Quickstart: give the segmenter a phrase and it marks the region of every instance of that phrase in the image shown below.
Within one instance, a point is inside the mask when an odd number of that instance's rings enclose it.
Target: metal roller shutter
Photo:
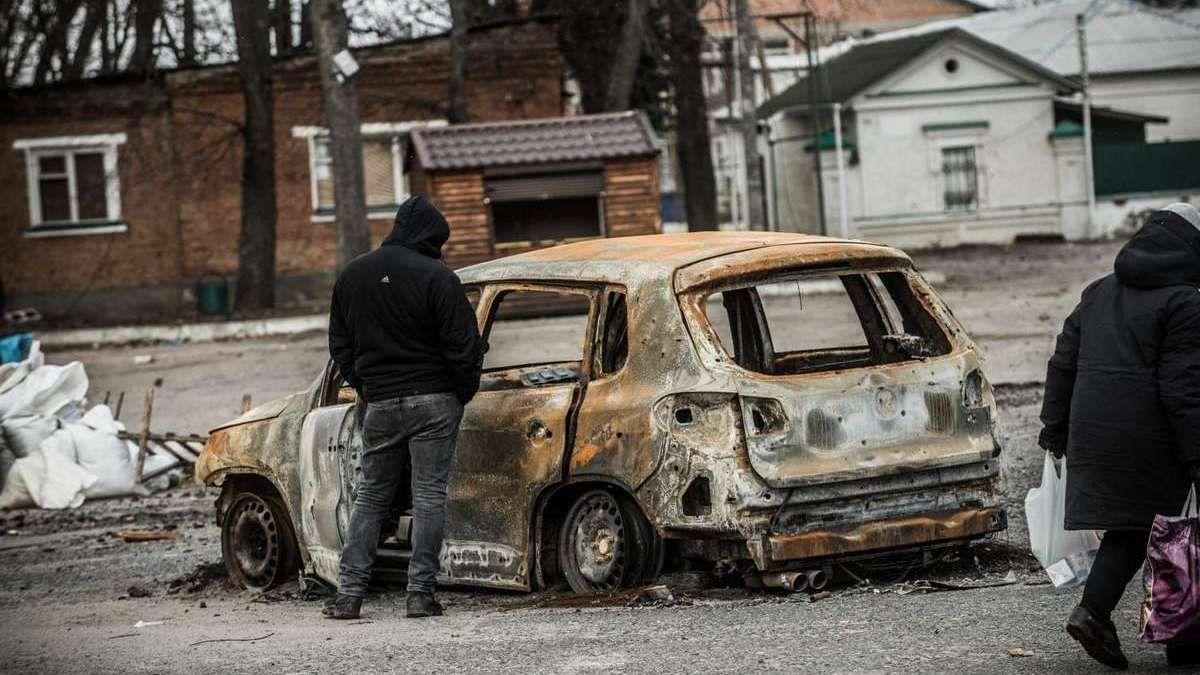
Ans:
[[[594,196],[601,193],[603,185],[603,178],[601,172],[578,172],[561,174],[545,174],[514,177],[492,178],[488,179],[486,192],[491,201],[496,202],[539,200],[561,198]]]

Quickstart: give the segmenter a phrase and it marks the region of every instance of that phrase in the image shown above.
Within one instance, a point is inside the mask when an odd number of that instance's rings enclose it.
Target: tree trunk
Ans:
[[[450,33],[450,67],[448,117],[450,123],[465,123],[467,119],[467,111],[465,87],[465,74],[467,54],[467,34],[472,18],[473,1],[469,0],[449,0],[452,25]]]
[[[290,0],[276,0],[274,12],[274,29],[276,53],[279,56],[284,56],[292,52],[292,6]]]
[[[135,39],[132,58],[129,70],[135,73],[146,75],[153,71],[155,67],[155,27],[162,13],[162,0],[136,0],[134,16]],[[238,4],[235,0],[234,5]]]
[[[238,268],[236,286],[236,301],[239,310],[274,307],[276,219],[275,168],[273,103],[273,77],[269,35],[270,21],[267,0],[230,0],[237,39],[238,71],[243,93],[245,109],[242,196],[242,226],[238,249]]]
[[[717,229],[716,192],[710,145],[705,97],[702,84],[701,50],[705,34],[697,16],[698,0],[673,0],[667,3],[670,35],[669,52],[676,118],[675,125],[679,173],[684,191],[685,211],[689,227],[692,231]]]
[[[334,176],[335,217],[337,230],[337,267],[339,271],[355,257],[370,250],[371,244],[367,220],[362,147],[356,89],[352,77],[339,81],[333,61],[334,55],[347,48],[348,40],[347,22],[343,7],[339,0],[310,0],[313,38],[317,53],[325,115],[330,131],[330,146]]]
[[[605,107],[607,111],[621,111],[629,108],[639,62],[642,52],[642,46],[644,37],[645,5],[643,0],[625,0],[625,19],[620,32],[619,42],[609,74],[605,99]]]
[[[186,66],[195,65],[197,61],[196,48],[196,27],[195,0],[182,0],[182,36],[183,46],[181,63]]]
[[[56,58],[65,71],[69,63],[67,48],[67,36],[71,23],[81,4],[81,0],[55,0],[53,7],[53,11],[47,23],[34,75],[34,83],[40,85],[50,80],[53,73]]]
[[[74,80],[82,77],[86,69],[88,61],[91,57],[93,46],[97,34],[103,23],[106,10],[106,0],[87,0],[84,22],[80,32],[76,49],[69,62],[64,65],[63,80]]]
[[[748,0],[734,0],[735,4],[737,35],[737,62],[740,97],[739,123],[743,144],[743,158],[746,181],[746,228],[753,230],[766,229],[764,201],[763,175],[758,148],[756,89],[751,57],[757,37],[753,18]]]

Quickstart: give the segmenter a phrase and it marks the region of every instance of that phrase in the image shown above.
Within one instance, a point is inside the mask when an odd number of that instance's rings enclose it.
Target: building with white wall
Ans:
[[[762,149],[767,159],[767,192],[772,229],[820,233],[814,161],[821,160],[826,220],[824,232],[909,246],[952,245],[968,242],[1006,242],[1020,235],[1060,235],[1073,240],[1102,235],[1089,218],[1082,132],[1061,102],[1079,89],[1075,82],[1021,56],[960,29],[952,28],[888,40],[861,43],[825,64],[819,72],[817,110],[823,129],[832,129],[832,109],[839,107],[842,132],[841,172],[833,135],[827,131],[814,149],[807,77],[763,105],[759,113],[769,126]],[[1127,124],[1163,120],[1109,111]]]

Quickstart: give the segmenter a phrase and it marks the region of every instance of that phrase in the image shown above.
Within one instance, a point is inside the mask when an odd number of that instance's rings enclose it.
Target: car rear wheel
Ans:
[[[609,592],[654,578],[661,567],[662,548],[656,533],[630,499],[607,490],[599,489],[583,493],[573,503],[562,526],[558,550],[560,569],[573,591],[582,594]]]
[[[234,487],[235,491],[222,520],[222,557],[230,578],[236,586],[257,591],[269,589],[289,579],[298,567],[299,552],[289,517],[285,507],[277,497]]]

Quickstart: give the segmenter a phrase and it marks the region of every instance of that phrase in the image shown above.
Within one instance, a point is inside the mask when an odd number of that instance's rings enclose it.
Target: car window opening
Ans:
[[[722,347],[741,368],[766,374],[789,375],[869,366],[948,354],[951,345],[938,323],[914,293],[904,272],[882,272],[878,273],[793,276],[782,275],[759,283],[724,290],[707,296],[703,305],[710,325]]]
[[[608,294],[605,304],[605,312],[599,340],[599,360],[598,375],[604,376],[616,373],[624,366],[628,352],[628,320],[626,298],[624,293],[614,291]]]
[[[501,293],[495,301],[485,331],[486,351],[483,362],[482,391],[544,386],[578,381],[582,368],[589,319],[590,299],[588,295],[567,292],[512,290]],[[544,337],[535,345],[531,345],[527,336],[533,331]]]

